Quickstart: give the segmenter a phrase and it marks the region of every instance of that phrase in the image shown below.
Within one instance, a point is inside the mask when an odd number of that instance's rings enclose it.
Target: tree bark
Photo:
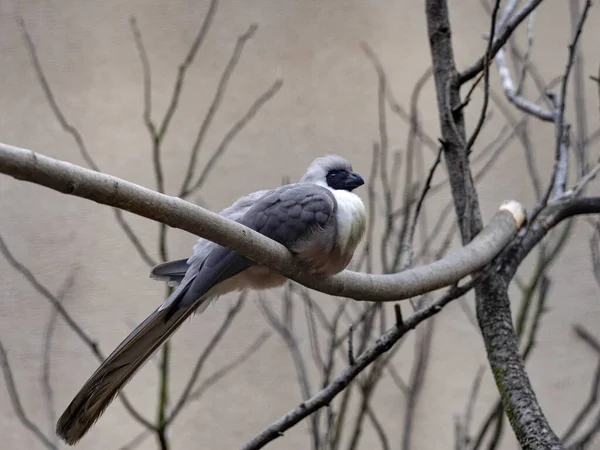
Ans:
[[[476,287],[477,318],[485,344],[488,360],[503,402],[503,406],[517,438],[524,449],[562,449],[559,439],[551,429],[538,403],[521,358],[513,325],[508,294],[508,279],[501,277],[490,277]],[[463,244],[470,242],[482,229],[482,220],[476,191],[471,174],[464,118],[460,96],[460,84],[454,58],[447,0],[426,0],[426,9],[428,32],[437,96],[438,110],[445,160],[450,179],[451,189]]]

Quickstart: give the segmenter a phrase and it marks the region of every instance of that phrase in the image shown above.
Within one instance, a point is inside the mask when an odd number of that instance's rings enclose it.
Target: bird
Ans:
[[[57,421],[56,433],[67,444],[74,445],[87,433],[126,384],[144,364],[192,314],[201,314],[213,300],[226,293],[248,289],[263,290],[283,285],[288,278],[218,244],[200,237],[193,249],[192,257],[158,264],[151,270],[150,277],[165,282],[174,288],[166,300],[126,337],[90,377],[76,395]],[[336,154],[328,154],[312,161],[305,173],[297,183],[286,184],[271,190],[260,190],[241,197],[219,214],[246,226],[282,244],[290,250],[303,270],[316,276],[329,276],[343,271],[349,264],[357,247],[365,234],[367,219],[364,203],[353,191],[364,184],[364,180],[352,167],[348,160]]]

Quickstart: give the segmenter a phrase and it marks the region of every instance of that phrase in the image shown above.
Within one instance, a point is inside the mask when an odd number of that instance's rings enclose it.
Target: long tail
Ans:
[[[208,298],[192,307],[183,307],[174,311],[167,308],[158,308],[127,336],[121,344],[113,351],[88,380],[75,397],[58,420],[56,429],[57,435],[70,445],[77,443],[100,417],[108,406],[125,385],[142,366],[169,338],[194,311],[201,305],[200,310],[204,310],[204,304],[209,302]],[[187,286],[180,286],[165,303],[184,295]]]

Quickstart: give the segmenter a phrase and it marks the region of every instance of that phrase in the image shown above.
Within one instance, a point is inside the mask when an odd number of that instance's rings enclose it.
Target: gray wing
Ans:
[[[297,250],[318,231],[335,226],[335,199],[329,190],[312,183],[299,183],[285,186],[269,191],[257,200],[238,221],[240,223],[284,245],[292,251]],[[170,310],[169,314],[182,307],[189,307],[195,304],[200,296],[207,292],[210,288],[256,264],[247,258],[214,243],[209,254],[203,259],[196,257],[190,258],[191,263],[183,281],[195,277],[185,292],[162,305]]]
[[[203,238],[199,238],[194,248],[193,254],[190,258],[170,261],[156,265],[151,271],[150,277],[157,280],[166,281],[168,286],[176,286],[181,283],[189,268],[193,265],[195,270],[198,270],[203,261],[204,261],[216,244]],[[261,190],[252,193],[237,200],[230,206],[222,210],[219,214],[232,220],[239,221],[257,201],[261,197],[266,194],[270,190]]]
[[[207,254],[193,260],[181,283],[168,299],[124,339],[87,381],[58,420],[56,431],[61,438],[72,445],[79,441],[102,414],[117,394],[146,361],[179,327],[186,319],[207,301],[206,293],[215,285],[239,273],[254,264],[249,259],[214,243]],[[335,200],[328,190],[317,185],[303,183],[280,187],[263,195],[239,218],[239,222],[279,242],[293,250],[317,232],[335,224]]]

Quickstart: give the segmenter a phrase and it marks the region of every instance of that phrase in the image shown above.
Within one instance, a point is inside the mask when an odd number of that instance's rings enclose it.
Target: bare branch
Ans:
[[[312,390],[305,361],[299,346],[299,342],[293,330],[293,307],[290,284],[288,282],[284,290],[282,308],[283,308],[282,319],[277,316],[265,301],[263,293],[258,292],[258,302],[259,310],[273,329],[277,332],[287,347],[292,359],[294,365],[302,399],[307,400],[312,394]],[[311,442],[313,450],[318,450],[320,438],[320,427],[317,414],[311,416],[310,433],[312,438]]]
[[[507,99],[522,111],[535,117],[543,121],[552,122],[555,120],[555,115],[553,110],[546,109],[526,99],[519,93],[515,87],[508,67],[505,60],[505,53],[504,49],[500,49],[497,53],[495,59],[499,75],[502,81],[502,86]]]
[[[578,165],[577,171],[578,177],[582,177],[587,169],[588,161],[588,150],[586,144],[586,140],[588,136],[588,116],[586,104],[585,86],[586,80],[584,72],[584,60],[579,46],[576,51],[573,67],[573,82],[575,114],[575,134],[573,146]],[[570,5],[571,27],[573,33],[578,25],[578,20],[581,13],[579,0],[571,0]]]
[[[153,139],[157,137],[157,131],[151,116],[152,115],[151,74],[150,63],[140,31],[138,27],[136,18],[133,15],[130,19],[130,24],[142,67],[143,81],[143,102],[144,106],[143,113],[144,122],[147,128],[149,133]],[[157,190],[161,191],[161,190],[157,185]],[[161,177],[156,174],[157,179]]]
[[[0,343],[0,364],[4,377],[6,386],[15,414],[24,427],[28,429],[36,438],[40,442],[47,448],[53,450],[57,450],[58,449],[44,434],[37,425],[30,420],[25,412],[21,403],[20,398],[14,379],[7,354],[1,342]]]
[[[529,0],[517,13],[513,15],[499,31],[497,38],[494,41],[490,52],[486,53],[491,57],[495,57],[496,53],[504,46],[514,31],[524,19],[528,17],[542,2],[544,0]],[[461,85],[476,77],[484,68],[486,58],[484,54],[475,64],[458,75],[457,80],[458,84]]]
[[[593,234],[590,240],[591,260],[593,273],[597,284],[600,286],[600,221],[596,220],[591,223],[594,228]]]
[[[176,111],[187,71],[192,64],[199,49],[204,41],[209,29],[212,24],[218,4],[218,0],[211,0],[208,10],[204,18],[201,26],[182,64],[179,66],[178,73],[175,83],[172,97],[158,132],[159,140],[165,135],[175,111]]]
[[[245,362],[257,352],[268,339],[270,336],[270,332],[264,332],[255,340],[237,357],[210,375],[192,392],[188,395],[187,400],[183,405],[182,408],[186,407],[194,401],[198,400],[207,390]],[[132,450],[139,445],[150,435],[148,430],[144,430],[131,441],[127,444],[120,448],[120,450]]]
[[[431,187],[432,180],[436,170],[441,161],[443,147],[440,147],[436,158],[430,169],[417,204],[411,225],[409,231],[407,247],[408,245],[408,258],[407,267],[411,267],[413,263],[414,251],[413,243],[417,224],[424,201],[427,194]]]
[[[54,435],[54,431],[56,420],[56,414],[54,402],[54,391],[50,380],[51,374],[51,351],[53,335],[55,330],[58,316],[58,310],[52,306],[43,339],[42,360],[41,383],[44,393],[50,428],[50,432],[55,438],[54,445],[58,447],[58,437]],[[68,291],[73,285],[73,273],[70,273],[67,277],[55,298],[60,302],[64,299]]]
[[[528,18],[527,23],[527,47],[525,52],[521,59],[521,72],[518,83],[517,90],[519,94],[523,92],[525,80],[528,72],[532,64],[530,59],[533,47],[534,32],[535,12],[532,12]],[[513,39],[511,39],[511,52],[516,55],[517,54],[517,50]]]
[[[578,43],[591,6],[591,0],[586,0],[583,10],[576,25],[571,43],[569,45],[568,57],[563,77],[558,106],[558,117],[557,122],[561,127],[565,121],[564,117],[566,104],[567,88],[569,80],[578,52]],[[558,132],[556,139],[556,148],[557,154],[560,150],[561,142],[563,139],[563,133]]]
[[[186,173],[180,191],[180,196],[186,196],[189,192],[189,187],[193,178],[197,163],[197,158],[205,136],[211,124],[213,119],[219,108],[226,92],[229,80],[235,69],[239,61],[245,45],[255,34],[258,27],[256,24],[252,24],[245,33],[239,36],[231,56],[222,74],[218,84],[212,101],[202,122],[195,140],[192,147]]]
[[[91,156],[84,141],[83,137],[76,127],[69,123],[59,107],[41,66],[34,43],[26,28],[25,23],[22,18],[18,18],[19,22],[35,72],[43,92],[54,115],[65,132],[72,136],[78,148],[80,153],[88,166],[95,171],[100,172],[100,169]],[[115,218],[128,238],[134,246],[143,260],[151,267],[156,264],[130,226],[125,220],[122,213],[119,209],[114,209]]]
[[[143,91],[144,105],[143,116],[145,125],[150,135],[153,145],[152,158],[157,188],[158,192],[164,193],[164,179],[160,154],[160,149],[161,140],[158,135],[157,131],[151,116],[152,107],[151,84],[151,71],[148,56],[135,17],[131,17],[130,22],[136,46],[142,66],[143,82]]]
[[[147,430],[143,430],[135,436],[123,446],[119,447],[119,450],[133,450],[142,444],[147,438],[151,436],[150,432]]]
[[[376,54],[367,43],[362,43],[361,46],[363,50],[372,63],[378,75],[378,78],[383,81],[385,98],[392,112],[393,112],[405,122],[410,125],[412,124],[411,116],[396,100],[393,94],[383,66],[380,60]],[[416,131],[418,136],[429,149],[435,152],[439,146],[436,141],[419,126]]]
[[[491,277],[476,287],[477,314],[489,361],[506,410],[510,412],[510,422],[521,445],[556,449],[561,447],[558,438],[553,432],[537,401],[520,355],[512,323],[507,279],[502,277]],[[482,228],[481,212],[471,173],[468,155],[465,148],[465,127],[463,110],[455,108],[461,104],[459,89],[461,84],[475,76],[483,69],[485,58],[461,75],[457,75],[455,65],[447,0],[427,0],[426,7],[428,34],[435,77],[438,105],[438,112],[443,141],[446,164],[450,176],[452,193],[463,243],[469,242]],[[507,24],[505,30],[499,32],[499,36],[488,55],[494,55],[508,39],[514,28],[542,1],[530,0]]]
[[[506,249],[501,268],[502,273],[509,279],[513,277],[520,263],[530,252],[546,235],[551,230],[564,220],[580,215],[600,214],[600,197],[586,197],[584,198],[573,198],[563,201],[550,204],[527,229],[524,235],[518,239]]]
[[[151,257],[141,242],[137,235],[126,221],[123,215],[123,211],[117,208],[113,209],[117,222],[121,227],[126,235],[137,251],[140,256],[148,266],[152,266],[156,265],[156,261]]]
[[[14,257],[6,245],[0,234],[0,251],[4,256],[11,266],[25,277],[35,290],[50,302],[67,324],[85,344],[100,362],[104,361],[105,357],[100,350],[97,342],[90,337],[72,317],[57,298],[42,284],[38,281],[34,274]],[[154,429],[153,425],[138,413],[131,404],[122,392],[119,397],[127,410],[140,424],[149,429]]]
[[[425,374],[428,364],[432,338],[435,322],[435,318],[427,321],[423,328],[421,328],[421,332],[417,331],[417,336],[415,341],[416,347],[416,357],[412,367],[410,378],[408,384],[409,388],[407,396],[406,409],[403,426],[402,445],[402,450],[410,450],[412,447],[412,433],[416,410],[417,405],[424,382]]]
[[[75,321],[61,303],[59,299],[52,294],[44,285],[40,283],[32,272],[25,266],[16,259],[6,244],[3,237],[0,234],[0,251],[12,267],[24,276],[34,289],[49,301],[52,305],[59,313],[66,323],[91,350],[98,358],[100,355],[97,342],[90,337]]]
[[[296,408],[283,416],[242,447],[242,450],[253,450],[260,449],[273,440],[282,436],[284,432],[317,410],[329,404],[340,392],[344,391],[353,380],[367,367],[384,353],[392,348],[395,343],[409,331],[415,328],[418,324],[439,312],[445,305],[469,291],[480,280],[476,277],[462,286],[449,288],[446,293],[429,306],[416,312],[404,322],[405,326],[401,328],[394,326],[377,339],[376,344],[366,350],[356,358],[355,365],[346,367],[337,378],[326,387]]]
[[[583,424],[586,418],[591,412],[593,408],[597,405],[600,398],[600,359],[599,360],[594,375],[589,395],[586,401],[582,406],[580,410],[575,416],[563,435],[562,440],[563,443],[567,442],[573,437],[575,433]],[[600,342],[595,338],[584,328],[577,324],[574,328],[577,335],[593,349],[597,354],[600,357]]]
[[[198,359],[187,383],[169,416],[165,421],[165,426],[172,424],[188,400],[207,359],[212,353],[232,323],[243,307],[246,294],[242,292],[239,296],[235,304],[230,308],[217,332],[213,336],[203,352]]]
[[[484,367],[479,367],[471,388],[462,421],[458,420],[459,426],[459,431],[456,436],[457,440],[457,450],[466,449],[470,441],[470,430],[473,414],[473,412],[483,377],[484,371]]]
[[[542,195],[542,189],[539,172],[535,160],[534,151],[529,132],[529,121],[526,119],[530,116],[523,115],[519,121],[514,118],[511,113],[494,94],[493,92],[490,92],[491,98],[509,123],[513,128],[522,144],[524,151],[527,168],[534,190],[536,200],[539,201]]]
[[[510,240],[521,225],[525,215],[521,205],[516,202],[504,203],[486,228],[467,246],[433,263],[395,274],[383,275],[365,274],[349,271],[324,279],[311,277],[298,268],[292,255],[284,246],[240,224],[178,198],[167,196],[112,176],[92,171],[25,150],[0,144],[0,172],[21,179],[37,183],[61,192],[113,206],[194,234],[205,238],[231,249],[304,285],[328,294],[363,300],[380,301],[394,301],[411,297],[452,284],[463,277],[480,269],[493,259]]]
[[[256,99],[247,111],[230,129],[225,135],[215,151],[210,158],[197,180],[188,191],[182,193],[181,197],[183,198],[199,189],[204,183],[211,171],[213,167],[226,150],[231,142],[256,115],[260,110],[279,90],[283,84],[283,80],[276,80],[269,89]]]
[[[189,396],[188,405],[191,401],[198,400],[204,392],[242,364],[258,351],[271,335],[269,332],[264,332],[236,358],[206,378]]]
[[[491,48],[494,40],[496,29],[496,20],[500,5],[500,0],[495,0],[495,4],[492,11],[490,29],[490,35],[486,52],[484,56],[484,70],[483,74],[484,82],[484,87],[482,107],[478,121],[473,132],[466,145],[466,151],[470,152],[483,126],[485,120],[489,102],[489,66],[492,59],[491,56]]]
[[[575,325],[573,328],[576,335],[586,343],[592,349],[597,353],[600,358],[600,340],[587,330],[581,325]]]
[[[72,136],[75,141],[80,153],[88,166],[94,170],[100,171],[98,167],[88,151],[82,136],[78,129],[69,123],[62,112],[55,98],[48,81],[41,66],[35,45],[27,30],[24,20],[19,16],[17,20],[20,26],[27,49],[43,92],[53,113],[64,131]]]
[[[559,197],[565,192],[566,180],[568,173],[568,156],[569,134],[569,127],[565,119],[566,96],[569,79],[577,52],[577,47],[591,4],[591,0],[587,0],[574,33],[571,43],[569,45],[568,57],[562,81],[560,94],[557,100],[555,120],[556,133],[555,160],[554,169],[551,180],[546,193],[542,201],[542,205],[546,205],[553,192],[555,197]]]

